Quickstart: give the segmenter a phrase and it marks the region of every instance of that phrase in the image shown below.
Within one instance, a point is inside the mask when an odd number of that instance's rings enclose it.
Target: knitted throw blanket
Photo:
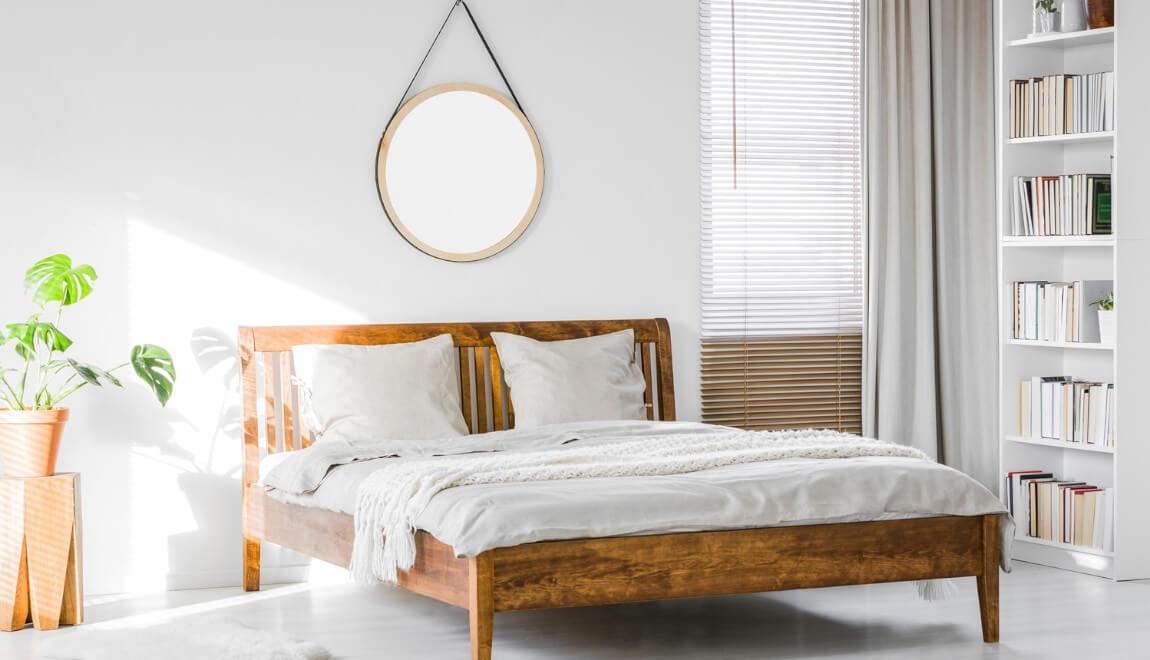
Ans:
[[[825,430],[794,430],[790,431],[710,433],[637,438],[582,445],[577,443],[553,448],[419,459],[390,463],[367,477],[358,488],[355,516],[355,535],[351,565],[352,577],[359,582],[397,582],[397,571],[411,569],[416,558],[414,522],[435,495],[449,488],[469,485],[595,478],[675,475],[740,464],[799,458],[826,459],[880,456],[927,459],[926,455],[917,449],[882,441]]]

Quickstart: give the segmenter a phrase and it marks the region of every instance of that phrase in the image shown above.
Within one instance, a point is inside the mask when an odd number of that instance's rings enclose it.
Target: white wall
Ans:
[[[548,176],[540,214],[518,244],[486,262],[451,265],[416,252],[392,229],[378,203],[373,178],[376,140],[448,5],[448,0],[358,0],[354,2],[78,2],[6,3],[0,31],[0,301],[5,322],[28,313],[19,289],[23,269],[40,256],[63,251],[95,266],[101,276],[93,296],[68,312],[63,328],[77,340],[76,356],[108,366],[122,361],[131,342],[149,341],[170,347],[179,363],[177,395],[164,411],[135,383],[124,392],[92,391],[76,396],[59,468],[83,472],[86,581],[89,593],[237,583],[239,573],[239,416],[233,336],[236,325],[455,320],[504,320],[668,316],[674,332],[679,416],[698,417],[697,335],[698,259],[697,6],[689,0],[472,0],[472,5],[543,142]],[[477,39],[458,15],[415,89],[453,80],[498,83]]]

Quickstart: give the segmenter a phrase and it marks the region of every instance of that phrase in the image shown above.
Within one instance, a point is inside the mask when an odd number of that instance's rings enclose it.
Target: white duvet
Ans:
[[[938,515],[978,515],[1005,511],[999,499],[968,476],[892,444],[878,443],[893,449],[874,452],[894,454],[857,456],[848,451],[835,458],[789,458],[782,454],[763,460],[668,474],[578,477],[578,471],[557,479],[481,483],[423,490],[426,501],[402,514],[406,525],[426,531],[453,547],[458,556],[473,556],[494,548],[546,540],[905,518]],[[275,456],[264,465],[264,483],[276,499],[354,514],[363,497],[378,496],[381,486],[369,477],[389,465],[397,466],[382,472],[409,473],[409,469],[395,470],[399,463],[467,465],[468,455],[489,467],[527,454],[564,456],[564,447],[585,454],[592,445],[635,444],[635,439],[714,436],[731,437],[733,429],[693,423],[626,422],[553,425],[527,431],[507,431],[429,442],[320,443],[306,450]],[[1013,523],[1006,517],[1003,533],[1004,544],[1013,536]],[[759,434],[769,445],[771,434]],[[1010,553],[1004,548],[1004,567]]]

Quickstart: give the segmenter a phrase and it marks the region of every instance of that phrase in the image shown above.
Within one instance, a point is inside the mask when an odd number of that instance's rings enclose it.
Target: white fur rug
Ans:
[[[278,633],[250,628],[229,619],[214,618],[178,618],[150,625],[129,627],[93,624],[54,634],[39,646],[38,657],[56,660],[114,660],[156,658],[172,660],[328,660],[332,657],[327,650],[316,644],[293,640]]]

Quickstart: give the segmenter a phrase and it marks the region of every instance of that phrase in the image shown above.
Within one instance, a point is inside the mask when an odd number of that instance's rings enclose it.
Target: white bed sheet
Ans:
[[[824,523],[901,519],[942,515],[978,515],[1005,511],[997,497],[965,474],[933,462],[906,458],[869,457],[836,459],[795,459],[738,465],[672,476],[587,479],[468,486],[448,489],[435,496],[417,520],[417,526],[453,547],[458,556],[473,556],[490,549],[535,541]],[[354,514],[358,485],[384,461],[407,460],[402,458],[380,458],[334,467],[313,493],[302,495],[271,489],[268,493],[279,501]],[[1013,525],[1008,518],[1003,530],[1004,543],[1012,536]],[[260,471],[266,474],[270,463]]]

